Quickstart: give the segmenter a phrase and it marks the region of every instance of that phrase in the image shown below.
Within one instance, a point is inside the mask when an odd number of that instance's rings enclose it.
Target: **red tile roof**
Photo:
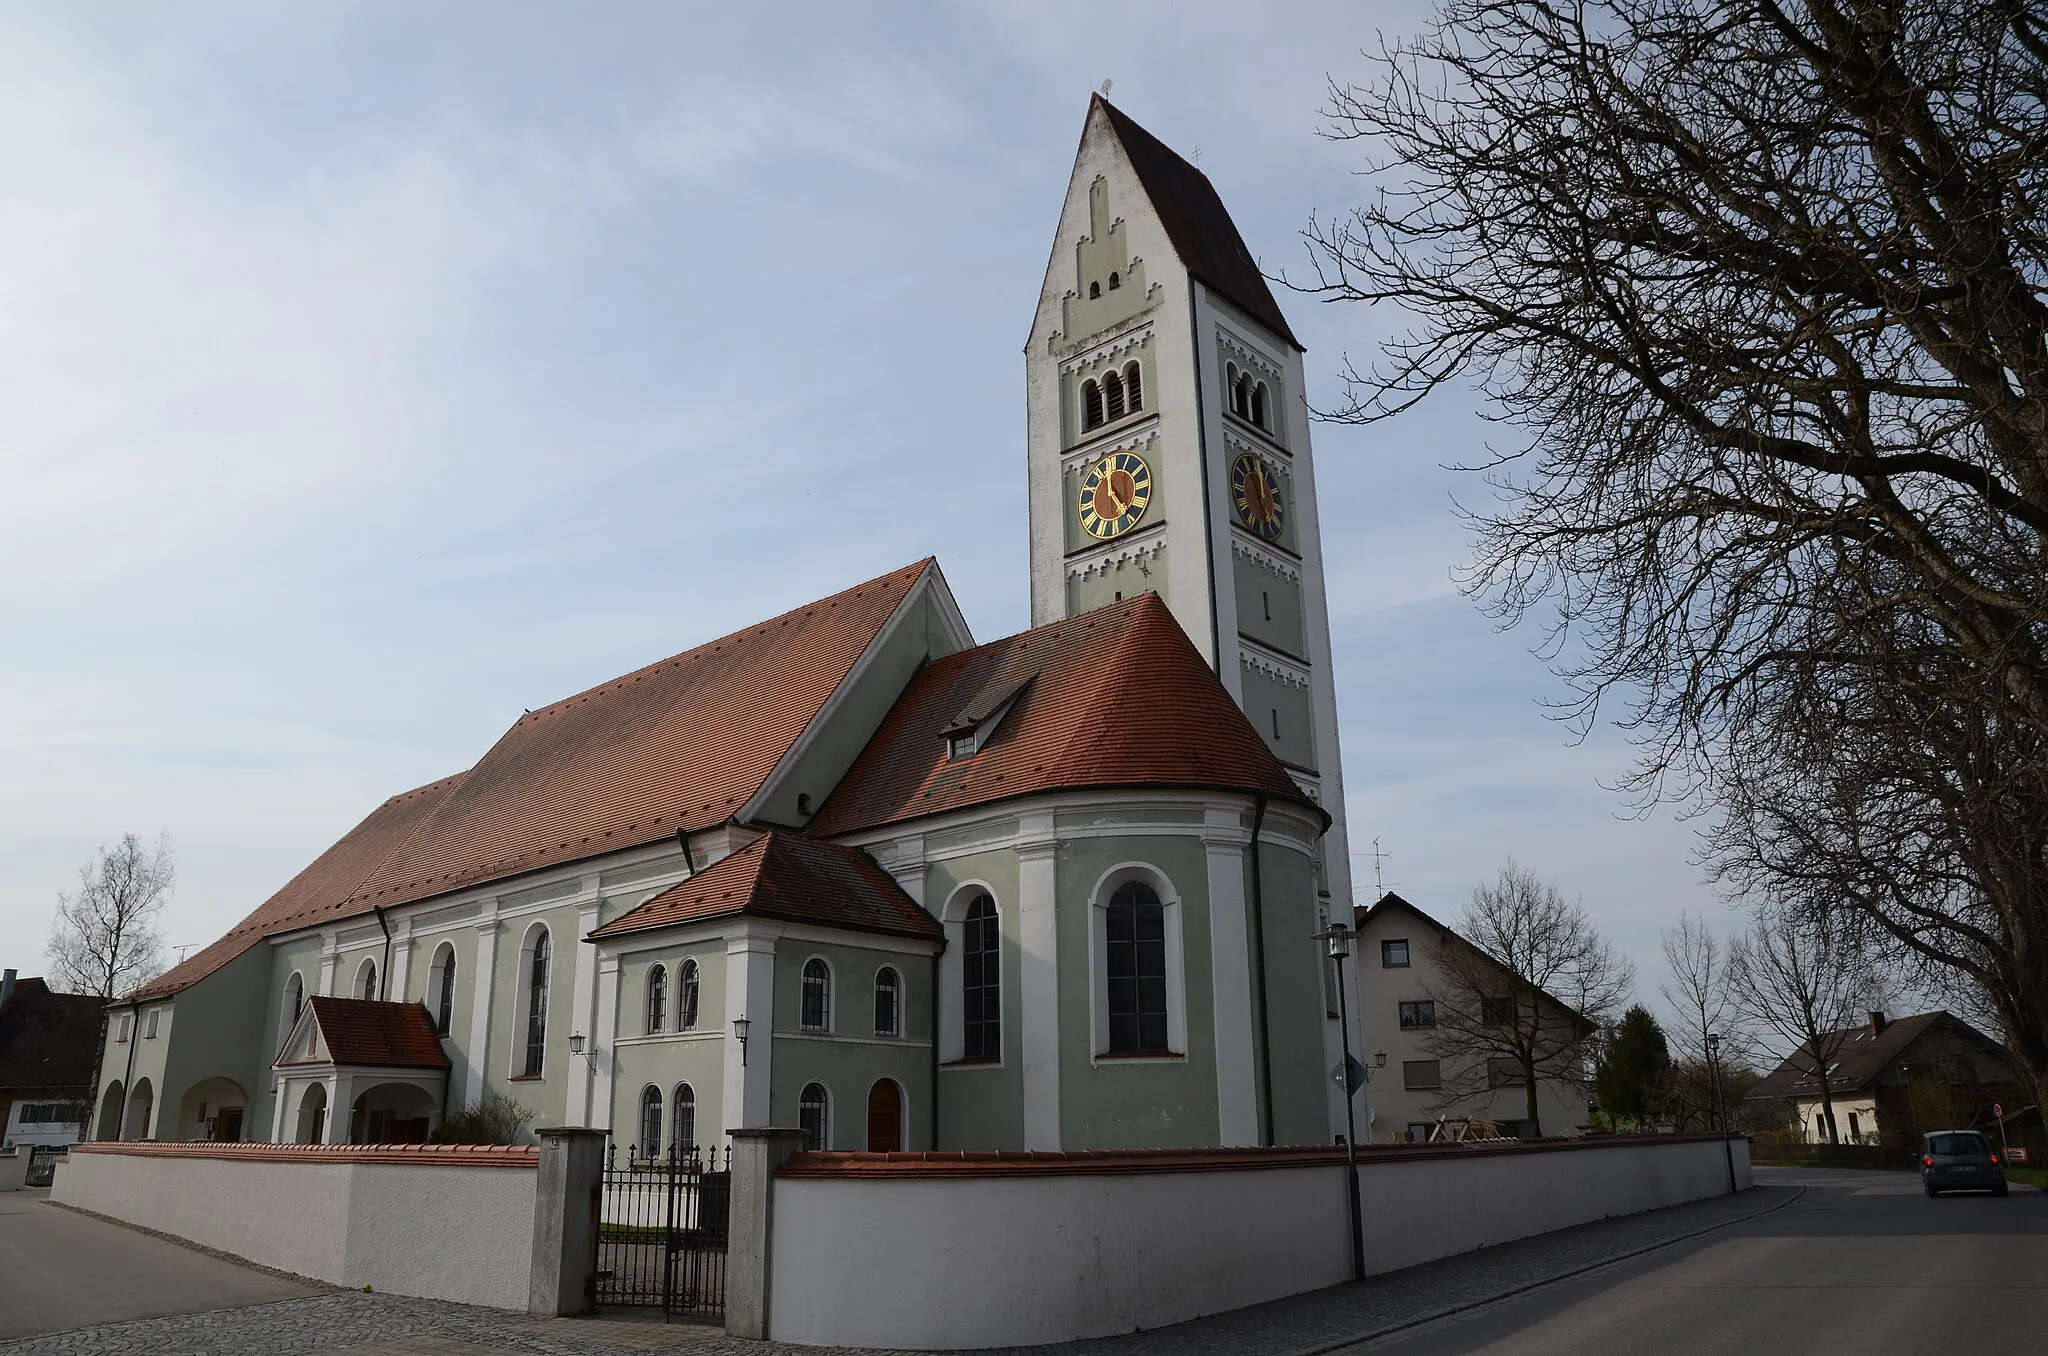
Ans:
[[[761,838],[595,930],[591,937],[605,937],[722,916],[744,914],[873,932],[938,939],[942,928],[864,851],[771,829]]]
[[[211,973],[268,935],[418,900],[468,885],[664,839],[724,822],[756,793],[919,581],[936,566],[930,558],[525,714],[470,771],[394,797],[223,938],[128,997],[166,997]]]
[[[1009,798],[1068,788],[1175,788],[1261,792],[1314,807],[1247,719],[1160,599],[1151,593],[939,659],[921,670],[809,827],[813,834],[831,836]],[[1023,686],[1015,701],[975,755],[951,761],[944,733],[966,713]]]
[[[320,1031],[325,1061],[340,1065],[425,1069],[445,1069],[451,1066],[427,1010],[420,1003],[394,1002],[315,995],[307,1000]]]

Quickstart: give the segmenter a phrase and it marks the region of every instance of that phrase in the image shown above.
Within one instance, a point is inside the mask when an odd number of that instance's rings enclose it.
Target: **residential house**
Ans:
[[[99,1043],[104,1004],[98,997],[53,992],[42,977],[18,978],[11,968],[0,975],[0,1128],[0,1149],[41,1144],[69,1144],[84,1138],[93,1092],[93,1066]]]
[[[1911,1145],[1926,1130],[1993,1125],[1992,1107],[2002,1105],[2016,1113],[2028,1100],[2015,1065],[2003,1047],[1950,1012],[1936,1011],[1890,1020],[1881,1012],[1870,1012],[1865,1023],[1832,1034],[1819,1044],[1826,1057],[1825,1077],[1840,1144]],[[1748,1103],[1788,1103],[1792,1121],[1806,1144],[1829,1144],[1820,1064],[1811,1041],[1787,1057],[1748,1094]]]

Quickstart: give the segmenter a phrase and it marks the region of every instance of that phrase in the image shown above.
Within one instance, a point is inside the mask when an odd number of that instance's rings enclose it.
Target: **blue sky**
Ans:
[[[0,963],[36,972],[55,897],[103,840],[170,830],[181,875],[166,927],[172,943],[209,942],[389,794],[466,767],[524,710],[926,554],[937,554],[979,637],[1027,624],[1022,347],[1089,93],[1108,77],[1119,105],[1210,173],[1267,268],[1299,269],[1304,222],[1354,200],[1359,151],[1317,138],[1325,79],[1364,75],[1359,49],[1421,22],[1416,5],[1120,4],[1037,3],[1028,5],[520,6],[16,5],[0,16],[0,601]],[[1455,391],[1392,425],[1315,433],[1354,850],[1382,842],[1388,884],[1446,916],[1511,853],[1580,896],[1655,986],[1657,933],[1685,906],[1728,921],[1691,861],[1691,830],[1667,814],[1637,823],[1607,790],[1629,755],[1610,732],[1576,745],[1539,707],[1558,692],[1521,632],[1503,634],[1448,582],[1467,549],[1450,498],[1481,487],[1444,470],[1495,434]],[[1395,317],[1282,296],[1307,353],[1311,401],[1333,403],[1345,353],[1364,359]]]

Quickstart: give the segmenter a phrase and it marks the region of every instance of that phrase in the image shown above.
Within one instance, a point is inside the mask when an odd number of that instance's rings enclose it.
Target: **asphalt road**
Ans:
[[[191,1313],[315,1294],[314,1289],[46,1203],[43,1191],[0,1192],[0,1341],[94,1324],[140,1317]]]
[[[2048,1193],[2019,1187],[2003,1200],[1979,1194],[1926,1199],[1914,1173],[1762,1168],[1758,1181],[1804,1183],[1806,1194],[1785,1208],[1698,1239],[1345,1350],[1382,1356],[1687,1356],[1693,1353],[1741,1353],[1745,1356],[1947,1356],[2048,1351]]]

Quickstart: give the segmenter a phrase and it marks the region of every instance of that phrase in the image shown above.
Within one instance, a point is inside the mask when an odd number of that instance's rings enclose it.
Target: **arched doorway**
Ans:
[[[97,1140],[112,1141],[119,1138],[124,1088],[121,1080],[115,1080],[107,1087],[101,1103],[95,1128]]]
[[[386,1083],[373,1086],[356,1098],[351,1109],[349,1142],[357,1144],[424,1143],[432,1127],[435,1099],[424,1089],[404,1083]]]
[[[223,1142],[239,1142],[243,1137],[243,1121],[247,1100],[240,1086],[231,1079],[216,1077],[203,1080],[190,1087],[182,1100],[179,1117],[171,1138]]]
[[[148,1140],[151,1135],[154,1094],[149,1080],[145,1078],[137,1082],[127,1098],[127,1108],[123,1123],[121,1138],[125,1140]]]
[[[867,1150],[871,1152],[898,1152],[902,1150],[902,1092],[893,1080],[885,1078],[875,1081],[870,1090],[867,1109]]]
[[[327,1092],[324,1084],[314,1083],[307,1086],[300,1103],[294,1140],[298,1143],[313,1144],[324,1142],[327,1112]]]

